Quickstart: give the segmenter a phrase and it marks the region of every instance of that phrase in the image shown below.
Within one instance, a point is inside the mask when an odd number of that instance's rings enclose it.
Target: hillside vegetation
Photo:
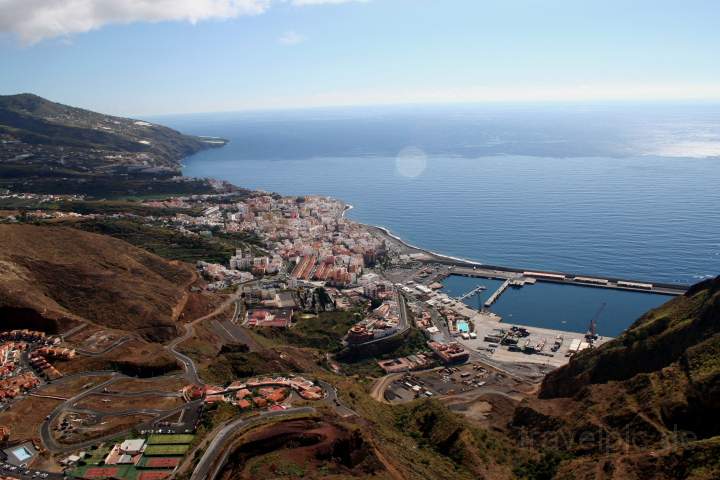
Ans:
[[[32,94],[20,94],[18,95],[0,96],[0,134],[29,145],[41,145],[81,149],[89,152],[95,150],[111,152],[145,153],[141,156],[129,157],[147,161],[151,166],[168,166],[177,168],[179,159],[212,145],[200,138],[184,135],[172,129],[147,122],[102,114],[53,102]],[[100,154],[93,156],[98,162],[102,160]],[[117,159],[106,159],[106,163],[113,163]],[[32,163],[33,156],[24,160]]]
[[[687,293],[644,315],[618,338],[596,349],[577,356],[568,365],[549,374],[543,382],[538,399],[530,399],[516,409],[512,423],[516,438],[540,450],[550,447],[567,452],[572,458],[563,461],[557,468],[556,478],[659,479],[720,479],[720,423],[709,420],[720,417],[720,277],[693,286]]]

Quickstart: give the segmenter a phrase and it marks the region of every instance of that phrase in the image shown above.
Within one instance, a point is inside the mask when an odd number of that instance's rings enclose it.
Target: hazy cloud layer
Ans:
[[[97,29],[107,24],[140,22],[181,21],[196,22],[212,19],[226,19],[246,15],[256,15],[265,12],[272,4],[274,0],[0,0],[0,32],[16,34],[24,44],[32,44],[46,38],[61,37]],[[359,0],[289,0],[290,4],[297,6],[346,3]],[[288,0],[279,0],[287,4]]]
[[[295,45],[301,43],[306,40],[304,36],[296,32],[292,31],[286,32],[278,38],[278,42],[283,45]]]
[[[317,5],[338,4],[349,3],[353,2],[356,3],[364,3],[370,0],[290,0],[290,4],[297,6]]]

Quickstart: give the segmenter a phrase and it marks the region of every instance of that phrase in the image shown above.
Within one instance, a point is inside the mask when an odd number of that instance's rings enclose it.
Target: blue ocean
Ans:
[[[191,134],[223,137],[231,141],[226,147],[201,152],[185,160],[185,175],[223,179],[245,187],[286,194],[320,194],[340,198],[354,206],[348,215],[355,220],[385,227],[411,244],[447,255],[474,260],[488,264],[689,285],[720,272],[720,105],[678,104],[574,105],[501,105],[370,107],[187,115],[152,119]],[[607,302],[604,335],[617,335],[643,312],[668,300],[665,296],[539,284],[506,295],[493,308],[507,320],[582,332],[599,306]],[[473,288],[473,279],[449,280],[448,291],[459,294]]]
[[[238,185],[286,194],[320,194],[334,196],[354,205],[350,218],[386,227],[410,243],[448,255],[499,265],[690,284],[720,271],[720,106],[692,105],[617,104],[613,105],[498,105],[349,108],[187,115],[155,119],[187,133],[225,137],[231,142],[223,148],[205,151],[185,160],[185,175],[226,179]]]
[[[220,178],[245,187],[286,194],[321,194],[340,198],[354,206],[348,215],[355,220],[385,227],[412,244],[447,255],[479,261],[488,264],[660,282],[691,284],[720,272],[720,105],[646,103],[598,105],[495,105],[344,108],[189,115],[153,118],[186,133],[222,137],[231,141],[226,147],[202,152],[185,160],[185,175]],[[604,303],[598,330],[603,335],[616,336],[644,312],[669,300],[667,296],[540,283],[508,292],[491,308],[508,322],[582,332]],[[446,292],[458,296],[479,284],[479,280],[452,276],[446,283]],[[465,300],[472,307],[483,297]]]

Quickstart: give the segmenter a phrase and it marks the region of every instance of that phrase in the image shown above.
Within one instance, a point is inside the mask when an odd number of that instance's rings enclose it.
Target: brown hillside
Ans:
[[[526,400],[515,411],[511,426],[515,436],[525,444],[541,450],[561,450],[569,455],[559,466],[555,478],[571,479],[715,479],[720,478],[720,424],[712,419],[720,418],[720,277],[697,284],[685,294],[646,314],[618,338],[592,351],[583,352],[565,366],[548,375],[541,388],[540,397]]]
[[[576,357],[567,365],[549,374],[543,382],[541,397],[573,396],[583,387],[589,384],[603,383],[612,380],[627,380],[640,373],[654,372],[677,361],[688,362],[688,349],[720,335],[720,277],[696,284],[684,295],[676,298],[662,306],[645,314],[616,339],[603,345],[594,351],[586,351]]]
[[[82,319],[104,326],[136,332],[149,340],[162,341],[177,335],[175,321],[185,301],[187,286],[194,278],[194,273],[190,267],[180,263],[168,261],[116,239],[68,228],[46,227],[26,225],[0,225],[0,329],[36,328],[55,333],[72,321]]]

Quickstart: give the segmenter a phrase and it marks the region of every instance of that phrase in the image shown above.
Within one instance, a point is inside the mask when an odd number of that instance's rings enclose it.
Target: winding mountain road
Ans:
[[[226,424],[214,437],[208,446],[205,452],[193,471],[190,480],[213,480],[227,460],[227,458],[231,452],[231,445],[234,440],[248,429],[256,427],[269,420],[280,417],[300,415],[304,414],[309,415],[315,413],[316,409],[312,407],[300,407],[279,411],[272,411],[260,413],[258,416],[249,418],[240,418]]]
[[[166,417],[176,414],[192,405],[197,405],[199,401],[187,403],[175,408],[167,409],[140,408],[114,412],[101,411],[90,408],[77,407],[78,402],[91,395],[101,395],[110,397],[131,398],[140,395],[178,396],[177,394],[165,391],[126,392],[118,393],[105,391],[106,388],[119,380],[133,378],[114,371],[85,372],[84,373],[65,377],[55,382],[60,383],[79,376],[86,377],[112,375],[109,379],[66,399],[54,408],[42,423],[40,429],[40,436],[47,449],[54,453],[61,453],[74,451],[116,437],[125,432],[116,432],[87,441],[65,445],[56,441],[51,431],[51,427],[54,421],[64,412],[72,412],[95,416],[100,419],[111,416],[148,415],[154,417],[150,420],[142,423],[140,427],[154,423]]]
[[[40,436],[47,449],[53,453],[64,453],[77,450],[107,440],[113,439],[126,432],[116,432],[86,441],[67,445],[57,442],[50,431],[53,423],[63,412],[75,412],[94,416],[100,419],[107,416],[151,415],[153,419],[135,427],[140,428],[176,414],[189,406],[199,405],[203,400],[197,400],[176,408],[165,410],[146,408],[130,409],[119,412],[105,412],[87,408],[78,408],[76,404],[89,395],[99,394],[111,397],[130,398],[151,394],[166,396],[173,396],[177,394],[160,391],[126,392],[113,392],[106,388],[118,380],[131,377],[112,371],[87,372],[62,378],[59,382],[67,381],[77,376],[101,376],[110,375],[110,378],[65,400],[54,409],[43,422],[40,429]],[[226,461],[231,449],[232,442],[242,433],[269,420],[284,417],[315,414],[317,410],[313,407],[296,407],[280,411],[265,411],[253,417],[245,417],[229,421],[215,434],[192,473],[191,480],[199,480],[214,479]],[[190,382],[199,385],[205,385],[199,375],[194,361],[188,356],[178,351],[178,346],[193,337],[196,325],[219,315],[234,305],[234,317],[238,312],[237,303],[242,292],[242,283],[236,292],[211,312],[184,325],[182,334],[164,346],[183,366],[185,378]],[[324,402],[343,417],[357,415],[353,410],[341,404],[334,386],[318,379],[317,383],[325,390]],[[101,354],[119,346],[131,338],[125,337],[118,340]],[[401,322],[407,325],[404,300],[401,298]]]
[[[191,358],[177,350],[177,346],[193,337],[195,330],[195,326],[201,322],[215,317],[226,311],[230,307],[235,305],[235,312],[237,312],[237,303],[241,295],[243,285],[256,281],[254,280],[240,284],[235,292],[219,306],[211,312],[188,323],[183,326],[184,330],[182,335],[174,339],[165,346],[178,360],[182,364],[189,382],[199,385],[205,385],[197,372],[197,368],[194,362]]]

